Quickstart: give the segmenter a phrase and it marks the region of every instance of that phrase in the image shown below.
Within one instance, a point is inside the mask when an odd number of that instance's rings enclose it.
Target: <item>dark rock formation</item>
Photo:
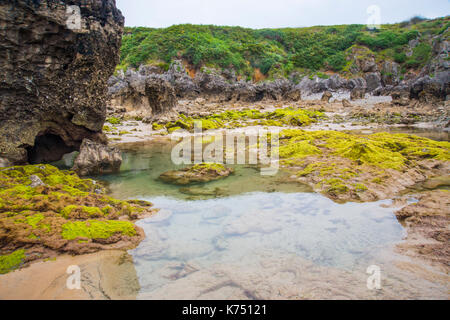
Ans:
[[[81,176],[94,175],[118,172],[122,162],[121,151],[113,147],[109,147],[103,144],[97,143],[88,139],[84,139],[80,149],[80,153],[75,160],[73,170]]]
[[[79,149],[83,140],[87,138],[98,141],[104,141],[101,132],[106,112],[105,101],[107,89],[107,80],[112,74],[117,63],[124,20],[113,0],[80,0],[64,1],[42,0],[23,0],[7,1],[1,0],[0,8],[0,157],[16,163],[36,162],[58,160],[65,153]]]
[[[140,67],[138,71],[129,70],[125,75],[121,74],[110,79],[110,88],[111,104],[116,107],[131,106],[136,110],[141,106],[145,109],[152,109],[147,103],[148,99],[134,83],[138,78],[142,85],[147,77],[157,76],[166,79],[174,89],[177,98],[195,100],[199,98],[206,102],[258,102],[263,100],[270,101],[297,101],[304,97],[326,92],[351,93],[351,100],[364,99],[366,93],[377,96],[384,95],[389,95],[397,91],[408,91],[409,99],[416,99],[429,103],[433,103],[444,100],[449,94],[449,68],[448,56],[449,42],[440,36],[435,36],[433,42],[433,55],[430,63],[425,66],[418,75],[414,71],[403,75],[397,62],[389,61],[377,62],[373,53],[367,48],[361,46],[353,47],[348,57],[352,67],[348,70],[353,74],[353,78],[348,79],[336,74],[329,76],[306,76],[295,71],[286,79],[278,77],[274,80],[254,83],[250,81],[237,80],[235,72],[231,69],[220,70],[204,67],[199,70],[191,70],[180,60],[174,60],[166,73],[154,66]]]
[[[147,98],[150,106],[152,110],[152,116],[155,120],[160,116],[170,112],[177,105],[177,100],[174,89],[170,83],[161,77],[148,77],[145,82],[145,95]]]
[[[410,101],[409,96],[409,92],[404,90],[396,90],[391,93],[392,100],[393,104],[402,106],[406,106],[409,105]]]
[[[382,86],[381,77],[379,73],[377,72],[372,72],[374,73],[369,73],[365,74],[364,78],[366,81],[367,87],[367,91],[371,92]]]

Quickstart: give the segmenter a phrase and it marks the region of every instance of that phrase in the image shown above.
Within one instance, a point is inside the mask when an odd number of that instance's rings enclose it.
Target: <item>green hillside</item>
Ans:
[[[432,49],[432,37],[439,35],[448,38],[449,34],[450,16],[433,20],[426,20],[416,17],[406,22],[383,26],[378,30],[368,30],[365,25],[320,26],[305,28],[263,29],[256,30],[238,27],[224,27],[208,25],[177,25],[162,29],[142,28],[125,28],[119,68],[136,67],[142,64],[152,64],[167,69],[171,61],[178,58],[182,59],[194,70],[198,70],[205,66],[221,69],[233,68],[238,75],[245,79],[253,78],[256,72],[268,78],[281,75],[286,76],[295,71],[308,74],[329,71],[338,72],[345,75],[350,73],[352,61],[349,57],[350,52],[355,52],[352,48],[364,46],[357,51],[375,55],[376,61],[392,60],[401,64],[403,73],[410,69],[418,69],[430,60]],[[407,56],[409,40],[420,39],[420,44],[414,48],[411,56]]]

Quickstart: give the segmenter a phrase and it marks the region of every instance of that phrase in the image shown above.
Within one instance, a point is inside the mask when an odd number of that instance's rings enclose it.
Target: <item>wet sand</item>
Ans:
[[[135,299],[140,288],[131,256],[123,251],[112,250],[87,255],[73,256],[66,255],[60,256],[54,261],[40,262],[35,263],[28,267],[5,275],[0,275],[0,300],[98,300],[121,299]],[[67,273],[68,266],[78,265],[81,272],[81,289],[71,290],[67,288],[67,280],[71,275]]]

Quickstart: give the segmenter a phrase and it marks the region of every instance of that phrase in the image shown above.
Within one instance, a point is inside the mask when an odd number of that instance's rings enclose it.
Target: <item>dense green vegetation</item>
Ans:
[[[421,67],[431,58],[431,38],[436,35],[448,36],[448,28],[450,24],[450,17],[428,20],[415,17],[407,22],[383,26],[378,30],[370,30],[364,25],[323,26],[303,28],[267,29],[256,30],[237,27],[223,27],[208,25],[176,25],[164,29],[142,28],[126,28],[124,32],[120,68],[137,67],[142,64],[154,64],[166,69],[174,59],[182,59],[197,71],[203,67],[212,67],[222,69],[233,68],[237,74],[246,78],[253,77],[257,68],[265,76],[270,78],[279,75],[287,76],[295,70],[305,74],[320,71],[348,72],[348,68],[351,63],[349,55],[353,46],[366,46],[378,61],[394,60],[402,64],[403,70]],[[413,39],[419,39],[420,43],[413,51],[412,57],[405,54],[409,51],[408,42]]]

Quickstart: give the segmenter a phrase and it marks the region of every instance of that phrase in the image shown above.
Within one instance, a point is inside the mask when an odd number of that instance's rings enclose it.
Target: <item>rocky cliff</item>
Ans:
[[[106,112],[105,101],[107,90],[107,80],[113,73],[118,62],[124,19],[120,11],[116,8],[115,0],[77,0],[65,1],[43,0],[0,0],[0,163],[35,163],[58,160],[66,153],[80,149],[81,142],[86,138],[100,142],[105,141],[102,130]]]

